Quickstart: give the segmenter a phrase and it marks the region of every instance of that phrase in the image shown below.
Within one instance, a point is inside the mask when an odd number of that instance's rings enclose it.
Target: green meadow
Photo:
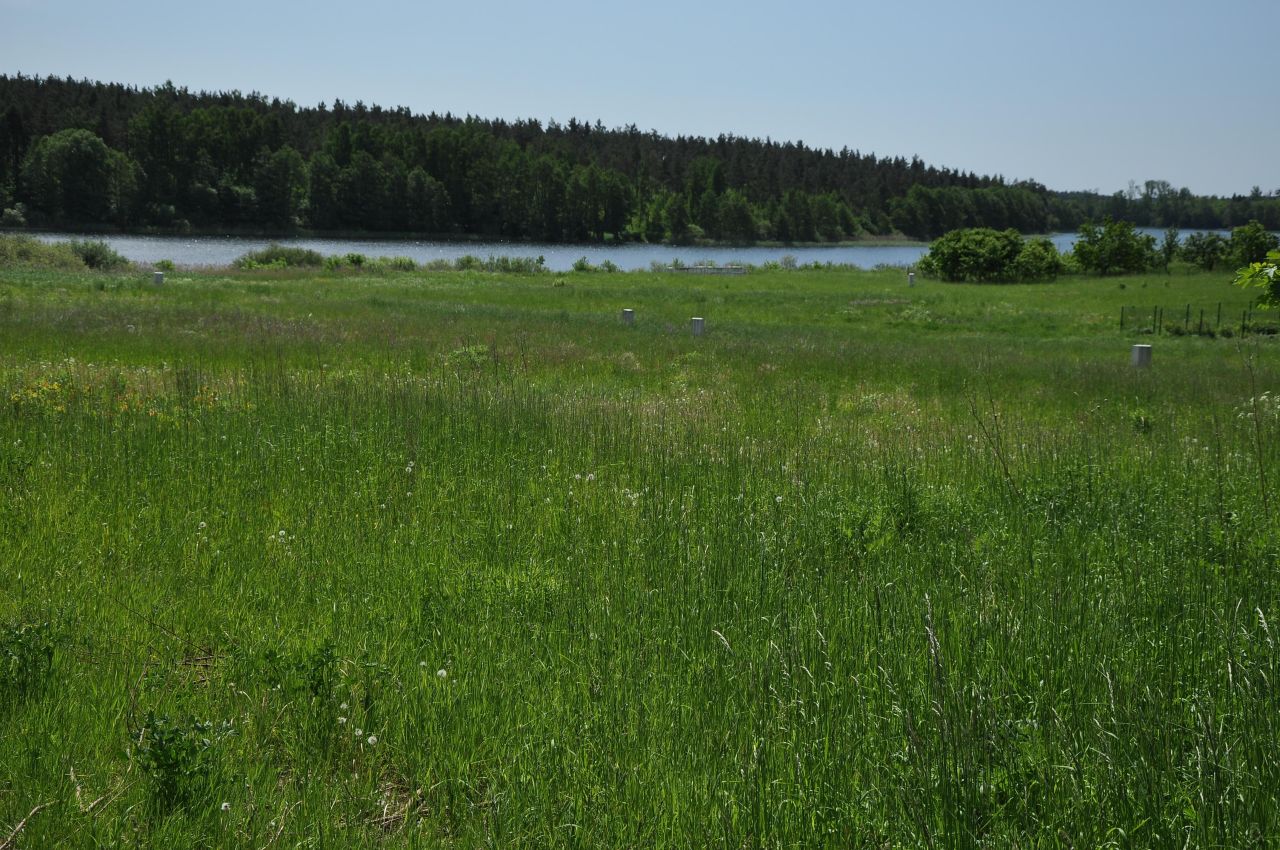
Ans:
[[[1175,273],[998,287],[905,281],[902,271],[758,270],[746,275],[333,271],[175,271],[157,288],[148,273],[0,269],[0,848],[43,847],[1265,847],[1280,843],[1280,522],[1280,342],[1266,333],[1239,334],[1251,297],[1225,275]],[[1131,344],[1153,344],[1153,369],[1129,366]],[[1154,306],[1165,307],[1160,335],[1148,333]],[[1244,321],[1261,330],[1276,318],[1260,312]],[[689,317],[706,317],[705,336],[690,334]]]

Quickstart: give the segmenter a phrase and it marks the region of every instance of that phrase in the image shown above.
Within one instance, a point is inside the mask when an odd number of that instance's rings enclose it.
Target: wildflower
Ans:
[[[201,521],[198,526],[199,530],[203,530],[207,528],[207,523],[203,521]]]
[[[348,718],[344,716],[340,716],[336,719],[339,725],[344,725],[348,722]]]
[[[340,710],[347,710],[349,707],[348,703],[344,702],[340,705]]]
[[[230,802],[223,802],[221,805],[221,811],[226,812],[230,810],[231,806]]]
[[[354,733],[356,737],[359,737],[363,735],[363,730],[359,728],[356,728]]]
[[[423,660],[419,662],[420,669],[421,668],[425,668],[428,666],[427,661]]]
[[[376,735],[370,735],[367,739],[367,744],[370,746],[376,746],[378,739]]]
[[[438,669],[435,675],[442,680],[447,678],[448,676],[447,670],[443,669]]]
[[[784,498],[780,495],[775,497],[775,501],[777,504],[781,504]]]

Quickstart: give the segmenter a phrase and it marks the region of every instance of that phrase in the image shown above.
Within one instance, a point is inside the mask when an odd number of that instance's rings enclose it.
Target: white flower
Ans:
[[[436,676],[441,679],[446,679],[448,676],[447,670],[443,669],[439,669],[436,673]]]
[[[427,661],[423,660],[419,662],[420,669],[421,668],[425,668],[428,666]]]
[[[356,728],[354,733],[356,737],[359,737],[363,735],[363,730],[359,728]]]
[[[278,537],[283,540],[286,536],[286,531],[282,529],[278,531]]]
[[[344,716],[340,716],[336,719],[339,725],[344,725],[348,722],[348,718]]]
[[[340,705],[340,710],[347,710],[349,707],[348,703],[344,702]]]
[[[367,744],[370,746],[376,746],[378,739],[376,735],[370,735],[367,739]]]
[[[203,530],[207,528],[207,523],[203,521],[201,521],[198,526],[199,530]]]
[[[230,810],[231,806],[230,802],[223,802],[221,805],[221,811],[226,812]]]
[[[784,498],[780,495],[775,497],[775,501],[777,504],[781,504]]]

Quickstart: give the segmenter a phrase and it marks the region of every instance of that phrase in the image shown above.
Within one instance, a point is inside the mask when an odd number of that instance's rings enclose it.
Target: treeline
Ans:
[[[1156,181],[1117,196],[1053,192],[1038,184],[931,167],[918,160],[736,137],[668,137],[630,127],[614,129],[578,122],[501,121],[336,103],[305,107],[255,94],[194,92],[168,84],[152,89],[74,80],[0,75],[0,202],[7,224],[112,224],[120,227],[294,229],[472,235],[553,241],[595,241],[608,239],[818,242],[894,232],[927,239],[964,226],[1036,232],[1073,229],[1084,221],[1110,215],[1143,225],[1217,228],[1255,219],[1280,228],[1280,198],[1261,195],[1228,199],[1198,197]]]

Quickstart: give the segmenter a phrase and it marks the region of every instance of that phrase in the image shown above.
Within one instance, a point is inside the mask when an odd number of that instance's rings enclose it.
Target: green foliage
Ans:
[[[1251,263],[1237,271],[1234,283],[1244,288],[1260,288],[1264,291],[1259,295],[1263,304],[1272,307],[1280,305],[1280,250],[1270,250],[1262,260]]]
[[[88,268],[101,271],[113,271],[123,269],[129,265],[127,258],[117,252],[104,241],[98,240],[76,240],[68,243],[70,248]]]
[[[1232,230],[1227,252],[1232,264],[1243,266],[1263,262],[1267,257],[1268,253],[1280,247],[1280,238],[1269,232],[1258,220],[1254,220]]]
[[[1168,273],[1170,265],[1175,258],[1179,255],[1180,249],[1179,238],[1180,234],[1176,227],[1170,227],[1165,230],[1160,246],[1160,254],[1165,272]]]
[[[149,711],[140,725],[129,730],[132,758],[149,781],[153,801],[162,809],[170,809],[193,802],[203,795],[216,778],[225,741],[235,733],[230,722],[201,721],[190,718],[180,721]]]
[[[25,205],[19,203],[11,207],[5,207],[0,215],[0,227],[13,228],[19,228],[26,227],[28,223],[26,215]]]
[[[139,172],[137,165],[126,155],[110,148],[99,137],[87,130],[67,129],[43,138],[32,147],[23,165],[22,179],[34,207],[56,221],[76,222],[129,221],[138,188]]]
[[[49,686],[56,643],[53,627],[49,622],[34,624],[15,622],[0,623],[0,720],[13,707],[30,697],[37,696]]]
[[[253,188],[257,205],[257,221],[276,228],[289,229],[299,226],[306,203],[308,179],[305,160],[295,149],[286,145],[273,152],[261,151],[255,163]]]
[[[1014,230],[997,231],[985,228],[953,231],[936,240],[918,266],[923,274],[951,281],[988,282],[1039,281],[1054,279],[1062,270],[1062,262],[1056,247],[1047,239],[1025,240]]]
[[[176,267],[175,263],[171,260],[167,259],[161,259],[154,262],[153,266],[155,270],[169,273],[175,271]]]
[[[66,79],[0,75],[0,209],[30,204],[32,220],[138,223],[182,230],[188,223],[287,230],[299,225],[322,230],[456,233],[556,241],[631,239],[686,241],[702,237],[719,240],[832,241],[865,232],[931,239],[960,228],[1018,229],[1022,234],[1066,230],[1107,215],[1149,226],[1213,229],[1257,219],[1269,230],[1280,229],[1280,196],[1259,191],[1230,198],[1203,197],[1154,179],[1115,194],[1052,191],[1033,181],[1017,182],[930,166],[916,158],[884,157],[729,136],[669,138],[628,128],[484,119],[341,105],[308,108],[254,94],[190,91],[169,86],[147,89]],[[96,147],[64,173],[93,191],[64,193],[46,175],[59,168],[45,153],[31,154],[60,133],[89,133],[122,160]]]
[[[322,266],[325,262],[324,256],[313,250],[273,243],[265,248],[249,252],[233,261],[233,267],[241,269],[252,269],[269,267],[290,268],[313,268]]]
[[[83,270],[86,266],[81,258],[68,243],[46,243],[28,235],[0,234],[0,268],[10,268],[17,267],[74,270]]]
[[[1195,266],[1205,271],[1212,271],[1223,259],[1227,250],[1227,243],[1220,234],[1212,232],[1197,232],[1188,236],[1182,245],[1180,253],[1183,259]]]
[[[1085,271],[1101,275],[1141,273],[1159,266],[1155,237],[1139,233],[1131,222],[1115,220],[1106,218],[1101,226],[1087,221],[1081,226],[1078,239],[1073,250],[1080,267]]]
[[[1065,270],[1061,255],[1052,241],[1046,238],[1025,239],[1012,268],[1012,280],[1027,282],[1052,281]]]

